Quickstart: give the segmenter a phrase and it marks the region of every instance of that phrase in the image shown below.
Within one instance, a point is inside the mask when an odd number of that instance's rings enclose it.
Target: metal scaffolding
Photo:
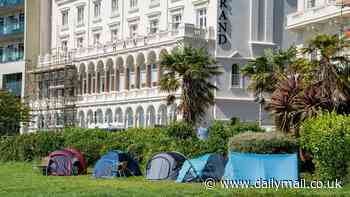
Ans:
[[[33,123],[35,128],[47,130],[60,130],[66,127],[74,127],[77,123],[76,117],[77,113],[77,108],[76,104],[79,85],[80,83],[76,67],[72,63],[66,55],[63,62],[59,58],[50,62],[50,64],[44,67],[40,66],[33,69],[26,75],[30,78],[31,88],[28,103],[32,111],[32,116],[35,121]],[[63,58],[60,55],[56,57]]]

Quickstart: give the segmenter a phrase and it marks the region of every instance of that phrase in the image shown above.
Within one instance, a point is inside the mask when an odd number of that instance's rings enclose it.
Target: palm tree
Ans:
[[[174,49],[170,54],[164,54],[161,58],[160,64],[164,72],[164,74],[160,82],[160,86],[161,90],[169,92],[170,94],[167,99],[169,104],[173,103],[175,99],[174,93],[180,89],[181,89],[181,95],[179,109],[183,116],[184,121],[191,124],[197,123],[204,115],[208,107],[214,104],[214,92],[217,88],[211,81],[214,77],[221,74],[218,66],[215,66],[215,61],[208,53],[205,49],[201,48],[197,49],[189,46],[182,46],[184,47]]]
[[[287,79],[287,76],[283,73],[288,64],[295,58],[296,54],[296,47],[292,47],[285,51],[280,50],[277,52],[270,50],[265,51],[264,55],[248,62],[248,64],[240,71],[244,76],[248,76],[251,80],[248,89],[255,93],[256,100],[259,104],[259,126],[262,122],[262,109],[265,102],[264,98],[263,93],[267,93],[269,94],[273,93],[278,86],[278,83],[284,79]]]
[[[267,50],[264,55],[248,62],[248,63],[241,71],[242,74],[250,78],[251,82],[248,88],[258,96],[264,93],[272,93],[276,88],[279,81],[287,79],[286,75],[284,73],[285,68],[293,61],[296,56],[297,51],[295,47],[292,47],[285,51],[280,50],[276,52],[271,50]]]
[[[318,56],[317,58],[313,60],[317,66],[314,74],[315,78],[314,84],[318,84],[318,87],[320,91],[320,95],[318,95],[324,99],[329,100],[333,103],[333,107],[339,112],[341,112],[348,107],[343,106],[348,104],[350,100],[349,96],[350,90],[349,71],[348,67],[349,61],[347,57],[342,54],[342,50],[350,46],[344,39],[340,38],[336,35],[319,35],[310,41],[308,47],[303,49],[304,54],[314,54]]]

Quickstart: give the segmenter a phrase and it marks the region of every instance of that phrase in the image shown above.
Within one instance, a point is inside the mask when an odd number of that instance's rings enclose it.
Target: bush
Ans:
[[[208,150],[212,152],[218,152],[222,154],[226,154],[227,152],[227,146],[229,138],[230,138],[240,133],[251,131],[249,132],[264,132],[265,130],[261,128],[256,124],[248,123],[237,123],[232,125],[232,124],[221,121],[215,121],[211,127],[209,129]]]
[[[302,124],[300,134],[300,143],[303,148],[311,153],[313,157],[313,162],[315,165],[316,176],[323,180],[328,180],[343,179],[347,173],[347,164],[350,160],[350,116],[339,115],[334,112],[331,113],[324,113],[316,117],[308,119]]]
[[[69,147],[75,148],[81,151],[84,155],[87,161],[90,166],[94,165],[99,158],[109,150],[120,150],[127,151],[138,161],[143,169],[150,158],[154,155],[160,152],[171,151],[175,151],[180,152],[190,158],[198,156],[207,153],[226,153],[227,149],[227,140],[238,131],[242,132],[246,130],[239,127],[235,127],[217,121],[210,129],[210,135],[208,141],[201,141],[196,136],[193,127],[181,122],[175,123],[165,128],[146,128],[148,129],[136,128],[114,133],[107,132],[96,129],[67,128],[62,132],[57,133],[53,132],[41,132],[34,134],[28,134],[10,137],[1,138],[0,143],[0,161],[29,161],[41,158],[48,155],[52,151]],[[233,128],[241,128],[237,130]]]
[[[182,139],[195,138],[196,137],[196,133],[192,125],[189,124],[185,122],[175,122],[166,128],[166,130],[167,134],[171,137],[178,138],[178,139]]]
[[[229,142],[229,151],[234,152],[256,153],[261,154],[266,154],[289,153],[293,153],[297,152],[298,148],[298,144],[296,140],[290,138],[284,134],[279,132],[268,132],[262,133],[246,132],[231,138]]]

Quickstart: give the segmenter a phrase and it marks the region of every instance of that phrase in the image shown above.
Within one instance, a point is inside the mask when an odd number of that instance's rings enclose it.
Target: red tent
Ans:
[[[65,150],[60,150],[52,152],[48,157],[48,164],[46,170],[46,175],[57,176],[66,176],[77,175],[82,174],[86,172],[86,163],[84,158],[80,151],[79,151],[75,149],[63,149]]]

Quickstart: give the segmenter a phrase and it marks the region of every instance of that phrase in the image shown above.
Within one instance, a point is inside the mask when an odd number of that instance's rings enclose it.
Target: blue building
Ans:
[[[13,93],[19,97],[23,95],[23,79],[25,70],[24,53],[24,33],[25,25],[24,0],[0,0],[0,89],[6,89]]]

